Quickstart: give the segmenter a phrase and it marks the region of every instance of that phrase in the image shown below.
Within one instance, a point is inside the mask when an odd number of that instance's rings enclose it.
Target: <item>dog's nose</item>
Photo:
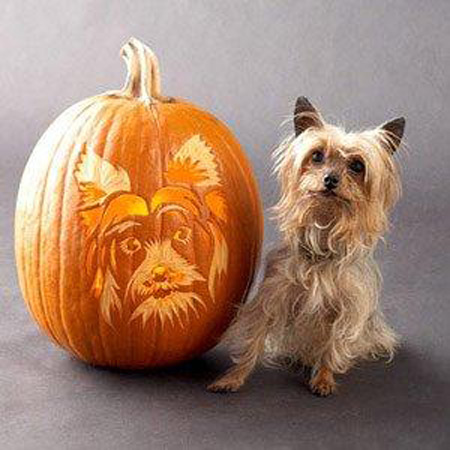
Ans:
[[[336,189],[339,183],[339,177],[337,174],[333,173],[328,173],[330,174],[325,175],[323,180],[325,188],[328,190],[332,190]]]

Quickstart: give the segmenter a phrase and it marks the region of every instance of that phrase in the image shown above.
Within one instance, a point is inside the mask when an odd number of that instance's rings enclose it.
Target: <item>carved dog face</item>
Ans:
[[[122,167],[113,165],[92,152],[84,151],[75,174],[81,196],[79,213],[85,227],[87,240],[86,252],[84,256],[92,294],[99,302],[102,315],[109,324],[113,323],[112,311],[122,312],[122,303],[125,299],[132,309],[129,321],[141,319],[144,324],[154,315],[163,323],[178,321],[182,326],[189,309],[198,315],[206,300],[196,293],[194,287],[195,283],[206,283],[210,299],[214,300],[216,280],[227,271],[228,247],[220,227],[227,219],[227,204],[220,188],[221,182],[218,168],[211,148],[196,135],[185,142],[169,161],[164,176],[165,185],[151,194],[150,201],[132,192],[132,184],[127,172]],[[213,251],[207,274],[190,260],[189,253],[195,226],[199,226],[208,235],[213,243]],[[169,215],[172,226],[155,237],[151,230],[156,220]]]

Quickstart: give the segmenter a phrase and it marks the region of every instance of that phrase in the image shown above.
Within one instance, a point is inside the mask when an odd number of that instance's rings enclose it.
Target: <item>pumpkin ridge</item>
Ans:
[[[196,123],[195,126],[192,126],[192,121],[190,116],[184,108],[184,105],[180,105],[180,111],[184,116],[186,122],[191,123],[192,136],[200,133],[197,127],[196,129]],[[188,333],[183,343],[183,351],[186,351],[187,348],[192,350],[194,342],[194,337],[193,333]],[[193,261],[197,266],[197,249],[198,247],[194,245],[192,251],[192,257]],[[204,223],[198,224],[203,229],[204,227]],[[192,223],[192,229],[195,230],[194,223]],[[212,307],[208,304],[207,308]],[[195,239],[195,235],[194,233],[193,239]],[[190,321],[195,320],[194,318]]]
[[[192,107],[188,105],[182,105],[181,113],[183,114],[187,122],[191,124],[190,127],[192,131],[192,135],[199,135],[200,139],[206,140],[205,138],[202,127],[199,126],[197,121],[195,121],[190,113]],[[199,225],[203,231],[207,234],[210,246],[215,247],[215,238],[206,231],[211,227],[208,221],[202,222]],[[186,345],[187,348],[194,350],[194,354],[197,354],[208,349],[216,343],[210,344],[209,348],[204,348],[199,353],[199,347],[195,348],[193,345],[193,335],[189,333]],[[217,170],[219,171],[222,177],[225,175],[225,170],[219,159],[217,154],[218,150],[213,148],[213,153]],[[208,291],[209,299],[207,308],[210,310],[213,308],[214,300],[209,288],[210,279],[213,269],[210,264],[208,276]],[[195,245],[193,249],[194,260],[197,261],[197,248]],[[217,185],[212,188],[219,188],[220,184]],[[206,190],[207,193],[211,188]]]
[[[49,326],[47,318],[39,292],[39,301],[33,302],[32,289],[30,286],[30,279],[27,275],[29,265],[27,264],[25,254],[25,248],[20,237],[25,234],[25,228],[29,220],[28,217],[22,217],[26,214],[21,212],[19,217],[20,207],[23,202],[22,198],[25,194],[23,192],[23,181],[21,181],[19,191],[15,222],[16,234],[16,252],[19,252],[19,261],[21,270],[19,270],[19,280],[24,279],[21,283],[26,303],[29,310],[33,315],[35,319],[43,328],[52,340],[57,341],[52,332]],[[43,153],[43,145],[49,138],[48,136],[57,128],[55,124],[52,124],[45,134],[39,140],[36,146],[36,152],[29,157],[29,162],[37,159],[39,154],[38,149]],[[40,192],[39,206],[42,202],[45,183]],[[24,170],[23,179],[28,173],[28,166]],[[45,170],[44,180],[46,179],[49,168],[48,166]],[[53,155],[57,152],[57,144],[53,148]],[[66,118],[70,118],[70,113],[66,111]],[[16,231],[20,228],[20,232]],[[34,271],[33,266],[31,271]],[[38,314],[37,309],[40,310]],[[53,156],[49,160],[51,161]],[[39,184],[42,186],[42,182]]]
[[[167,153],[167,148],[165,144],[165,139],[163,139],[163,128],[160,121],[160,113],[158,105],[151,105],[149,108],[151,111],[157,131],[157,139],[160,151],[157,170],[158,178],[158,184],[159,188],[164,186],[163,172],[165,167],[165,160]],[[162,339],[162,346],[161,343],[158,349],[156,345],[152,346],[155,350],[152,354],[152,358],[155,358],[155,364],[158,364],[161,359],[161,354],[164,354],[165,348],[165,341]],[[164,222],[162,217],[155,216],[155,220],[156,224],[155,229],[155,234],[160,240],[164,229]],[[154,342],[161,342],[161,336],[163,332],[163,327],[160,321],[154,321],[155,327],[154,338]],[[143,327],[148,326],[146,323]]]
[[[43,328],[52,340],[57,341],[49,327],[47,318],[41,298],[39,297],[38,301],[34,302],[32,293],[33,289],[30,286],[30,278],[27,273],[31,264],[27,264],[23,242],[20,238],[25,232],[25,228],[29,222],[29,218],[25,212],[20,210],[19,206],[24,207],[23,203],[25,179],[29,174],[31,166],[35,159],[39,159],[40,153],[44,153],[47,149],[43,146],[50,139],[51,133],[55,133],[57,129],[55,122],[40,139],[36,146],[36,152],[31,155],[24,172],[20,185],[18,199],[18,207],[16,211],[15,235],[16,237],[16,251],[19,256],[18,261],[19,273],[19,277],[28,309],[32,314],[35,319]],[[61,116],[61,120],[69,120],[75,109],[84,101],[74,106],[72,110],[68,110]],[[43,180],[41,180],[39,188],[43,198]],[[53,145],[53,154],[57,153],[57,145]],[[44,181],[46,177],[49,167],[45,169]],[[49,162],[54,158],[47,155]],[[75,117],[82,113],[78,112]],[[32,271],[36,270],[32,266]],[[36,215],[35,211],[31,214]],[[39,206],[42,201],[41,197]],[[39,224],[39,216],[37,221]]]
[[[138,164],[142,151],[143,134],[145,131],[145,125],[150,124],[148,107],[140,104],[138,106],[134,106],[136,113],[136,119],[127,119],[122,126],[124,129],[128,130],[127,136],[122,132],[122,136],[120,150],[115,149],[114,153],[122,155],[126,150],[125,150],[128,144],[128,133],[133,134],[136,130],[140,129],[139,138],[139,142],[135,145],[138,150],[133,161],[134,166],[140,168],[143,164]],[[134,362],[139,360],[139,348],[135,347],[131,342],[134,338],[128,329],[123,332],[121,337],[117,337],[121,341],[119,345],[123,346],[130,355],[130,360]],[[139,183],[140,179],[140,175],[134,178],[132,185],[132,192],[139,193],[141,192]],[[131,279],[133,273],[132,269],[135,256],[131,254],[131,260],[126,262],[128,269],[128,279]],[[134,121],[134,128],[132,133],[128,129],[128,123]],[[127,299],[126,294],[122,294],[121,301],[126,304]],[[136,224],[132,225],[133,233],[136,229]],[[129,315],[129,311],[122,311],[122,314],[126,314]],[[141,342],[139,342],[137,346],[141,346]],[[123,336],[125,333],[125,339]]]
[[[61,328],[63,331],[68,343],[76,355],[83,355],[74,343],[64,319],[64,314],[62,306],[62,301],[60,293],[60,283],[59,283],[56,297],[58,298],[59,308],[59,320],[61,324]],[[63,188],[61,196],[61,202],[62,206],[61,211],[57,225],[57,247],[60,248],[61,244],[61,227],[64,217],[63,213],[65,204],[64,199],[67,188],[68,168],[66,165],[62,183]],[[76,143],[73,143],[67,151],[68,154],[67,161],[68,163],[76,152]],[[78,129],[78,134],[83,131],[90,120],[90,116],[88,116],[83,123],[79,124]],[[58,275],[57,279],[60,280],[61,276],[61,262],[58,256]],[[89,107],[84,110],[82,114],[86,113],[90,107],[95,106],[93,102]],[[69,129],[65,134],[69,134]],[[59,144],[59,147],[62,143],[62,140]],[[75,125],[74,121],[73,125]]]
[[[42,271],[44,266],[40,262],[44,261],[42,243],[43,240],[42,223],[43,218],[41,214],[38,222],[38,229],[36,234],[38,238],[37,247],[37,252],[39,256],[36,263],[37,264],[36,271],[39,275],[38,290],[41,303],[46,316],[50,333],[55,341],[62,345],[68,344],[67,335],[66,330],[62,326],[62,336],[56,330],[57,326],[55,324],[51,314],[49,314],[48,302],[47,302],[43,287],[44,281],[43,273]],[[91,107],[93,103],[89,103],[74,117],[65,133],[60,136],[55,146],[55,150],[47,169],[44,179],[43,187],[38,209],[41,213],[46,203],[49,176],[55,167],[55,161],[59,152],[61,152],[61,145],[68,132],[78,125],[79,127],[78,121],[87,110]]]
[[[120,144],[120,151],[125,145],[125,140],[123,130],[125,129],[124,124],[131,120],[131,116],[122,123],[117,117],[120,117],[119,110],[127,108],[127,104],[121,99],[117,109],[112,110],[108,122],[108,128],[103,137],[103,141],[98,134],[92,144],[97,150],[100,145],[102,150],[97,153],[101,159],[115,167],[118,166],[111,161],[111,155],[116,147]],[[102,313],[103,291],[107,286],[114,290],[114,285],[108,286],[107,281],[113,276],[105,269],[105,278],[101,293],[96,300],[97,316],[96,321],[99,339],[99,345],[101,346],[104,357],[102,365],[108,362],[108,364],[114,364],[113,358],[108,345],[108,338],[114,348],[118,339],[115,327],[105,323],[105,318]],[[115,132],[121,136],[121,142],[115,146],[109,141]],[[109,194],[109,198],[120,195],[119,190]],[[96,267],[99,267],[99,263],[100,253],[97,253],[97,262]],[[108,107],[113,108],[112,104]],[[117,119],[118,125],[115,123]],[[117,129],[113,128],[117,125]]]
[[[123,124],[118,124],[118,130],[114,130],[115,122],[120,116],[120,110],[128,108],[128,104],[120,102],[115,109],[113,104],[107,104],[105,108],[111,108],[111,114],[107,122],[109,125],[104,134],[101,155],[99,155],[103,160],[108,161],[111,165],[111,154],[115,152],[115,143],[109,140],[108,138],[114,132],[123,134]],[[97,314],[97,326],[99,342],[103,355],[103,361],[113,361],[105,337],[106,336],[111,335],[110,330],[105,328],[104,324],[105,320],[100,312]],[[101,297],[97,301],[97,309],[100,311],[100,305]],[[99,258],[100,254],[97,252],[97,267],[99,267]],[[125,144],[126,138],[121,143],[121,151]],[[92,144],[97,149],[100,143],[96,142]],[[100,139],[100,136],[96,135],[96,140]]]
[[[144,133],[146,133],[146,128],[149,129],[151,124],[153,124],[152,120],[148,120],[148,108],[142,109],[141,107],[139,117],[140,118],[139,125],[140,129],[138,147],[140,152],[136,152],[134,165],[138,167],[137,175],[135,183],[135,192],[141,192],[140,180],[145,178],[145,176],[141,176],[144,166],[143,164],[139,164],[140,159],[143,158],[143,147],[145,147]],[[145,343],[143,340],[139,340],[137,345],[132,347],[133,350],[132,355],[132,360],[137,362],[138,365],[140,361],[145,361]],[[132,254],[131,259],[130,268],[134,267],[136,255]],[[136,227],[136,223],[133,226],[133,234],[135,233]],[[130,280],[133,272],[130,270],[129,276]]]
[[[113,111],[109,122],[109,126],[106,130],[100,142],[96,142],[95,147],[98,148],[101,144],[101,158],[106,161],[111,161],[113,155],[116,155],[118,151],[122,152],[126,148],[128,140],[128,133],[126,133],[128,123],[134,121],[131,114],[124,121],[120,118],[124,115],[128,116],[129,105],[121,102],[120,106]],[[116,341],[127,341],[123,337],[123,333],[117,333],[116,328],[106,324],[105,319],[101,313],[100,314],[102,298],[99,298],[96,303],[99,310],[97,317],[97,327],[99,334],[99,340],[103,350],[104,358],[107,362],[112,360],[108,343],[111,340],[106,337],[113,335]],[[119,150],[113,136],[115,134],[121,135],[121,140]],[[122,309],[125,299],[120,298]],[[130,192],[134,192],[130,179]],[[98,261],[101,255],[97,252],[97,260]],[[123,308],[120,313],[123,314]],[[97,267],[100,265],[97,262]],[[103,289],[107,288],[104,285]]]
[[[169,153],[169,149],[165,153],[167,160],[165,167],[165,173],[167,181],[170,182],[170,177],[167,176],[170,169],[169,162],[174,160],[179,153],[186,145],[189,142],[197,136],[200,136],[196,127],[192,126],[192,122],[189,116],[183,109],[183,104],[179,103],[176,107],[180,110],[178,113],[184,115],[186,123],[191,123],[189,127],[190,131],[190,136],[186,136],[181,144],[179,144],[177,149]],[[201,319],[197,310],[195,316],[190,317],[186,314],[186,326],[182,334],[183,338],[177,347],[177,352],[188,352],[193,353],[196,336],[194,332],[189,332],[189,327],[195,330],[195,325]],[[193,231],[192,239],[195,240],[195,228],[198,227],[204,230],[205,226],[202,219],[204,214],[199,193],[194,188],[195,183],[191,181],[182,183],[188,191],[192,193],[193,197],[198,204],[197,220],[193,219],[189,219],[189,226]],[[197,254],[198,245],[193,245],[189,254],[195,267],[199,268]],[[203,305],[203,314],[208,308],[204,299],[200,298]],[[177,183],[172,181],[172,183],[169,183],[165,186],[177,186]]]
[[[67,204],[64,200],[65,196],[74,180],[73,175],[79,161],[82,149],[87,146],[87,142],[83,138],[82,142],[77,142],[69,157],[63,185],[64,186],[63,193],[61,215],[61,224],[65,223],[67,215],[70,210]],[[78,132],[78,136],[83,136],[87,132],[92,135],[93,131],[102,124],[102,116],[109,107],[102,102],[101,103],[92,105],[95,109],[88,114],[85,122]],[[66,296],[64,287],[66,275],[60,258],[59,263],[62,268],[59,272],[59,284],[60,308],[62,312],[62,319],[65,327],[72,329],[74,327],[68,327],[68,322],[74,321],[73,312],[66,319],[64,312],[68,309],[63,307],[66,303],[73,304],[73,299],[72,295]],[[84,320],[76,320],[77,326],[77,330],[76,335],[80,335],[84,338],[91,335],[92,330],[87,328]],[[74,316],[83,317],[83,295],[79,295],[77,302],[77,307],[78,313]],[[97,358],[95,355],[94,347],[89,339],[84,339],[84,342],[89,346],[85,349],[94,357],[94,362]],[[70,239],[63,239],[63,233],[58,233],[59,245],[63,250],[70,241]],[[72,347],[77,350],[79,338],[71,335]],[[81,239],[81,233],[78,233],[78,239]],[[93,151],[87,147],[86,151]],[[66,253],[63,251],[62,256]]]
[[[263,228],[261,229],[259,217],[260,217],[260,212],[255,200],[255,198],[259,198],[257,191],[252,185],[252,183],[247,183],[247,187],[249,190],[249,197],[253,205],[253,216],[257,218],[260,235],[258,240],[253,241],[252,255],[259,255],[260,251],[258,247],[258,242],[263,241]],[[257,259],[252,259],[247,285],[243,294],[242,299],[245,299],[247,294],[250,290],[253,279],[259,264],[259,258],[255,258]],[[219,137],[226,145],[229,150],[235,157],[236,162],[236,157],[231,150],[228,141],[227,143],[221,134]],[[242,164],[239,161],[237,164],[241,171],[243,172]],[[246,179],[245,174],[243,179]]]

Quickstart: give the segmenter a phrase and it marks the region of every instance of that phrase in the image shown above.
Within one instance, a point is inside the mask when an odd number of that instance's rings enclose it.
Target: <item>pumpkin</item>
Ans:
[[[162,96],[158,60],[148,47],[133,38],[120,51],[129,68],[124,88],[86,99],[68,109],[54,121],[38,142],[25,168],[18,195],[15,224],[15,247],[20,286],[29,310],[41,329],[55,342],[82,360],[95,365],[128,368],[143,368],[169,365],[194,357],[214,346],[229,324],[237,305],[248,292],[259,258],[263,229],[262,210],[255,180],[249,163],[238,142],[227,127],[212,115],[183,100]]]

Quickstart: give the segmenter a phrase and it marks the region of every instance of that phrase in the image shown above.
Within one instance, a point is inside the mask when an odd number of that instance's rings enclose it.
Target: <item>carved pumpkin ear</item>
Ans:
[[[310,102],[306,97],[302,96],[297,99],[294,112],[294,121],[295,135],[298,136],[309,128],[313,127],[318,128],[323,127],[323,120],[320,114],[314,106]]]
[[[389,151],[393,153],[397,150],[401,142],[404,133],[405,125],[405,117],[399,117],[383,124],[379,127],[385,132],[385,141],[387,145]]]
[[[168,168],[165,174],[169,182],[174,183],[182,183],[193,184],[199,187],[208,187],[220,185],[220,179],[215,155],[211,147],[202,139],[200,135],[194,135],[181,146],[168,163]]]

